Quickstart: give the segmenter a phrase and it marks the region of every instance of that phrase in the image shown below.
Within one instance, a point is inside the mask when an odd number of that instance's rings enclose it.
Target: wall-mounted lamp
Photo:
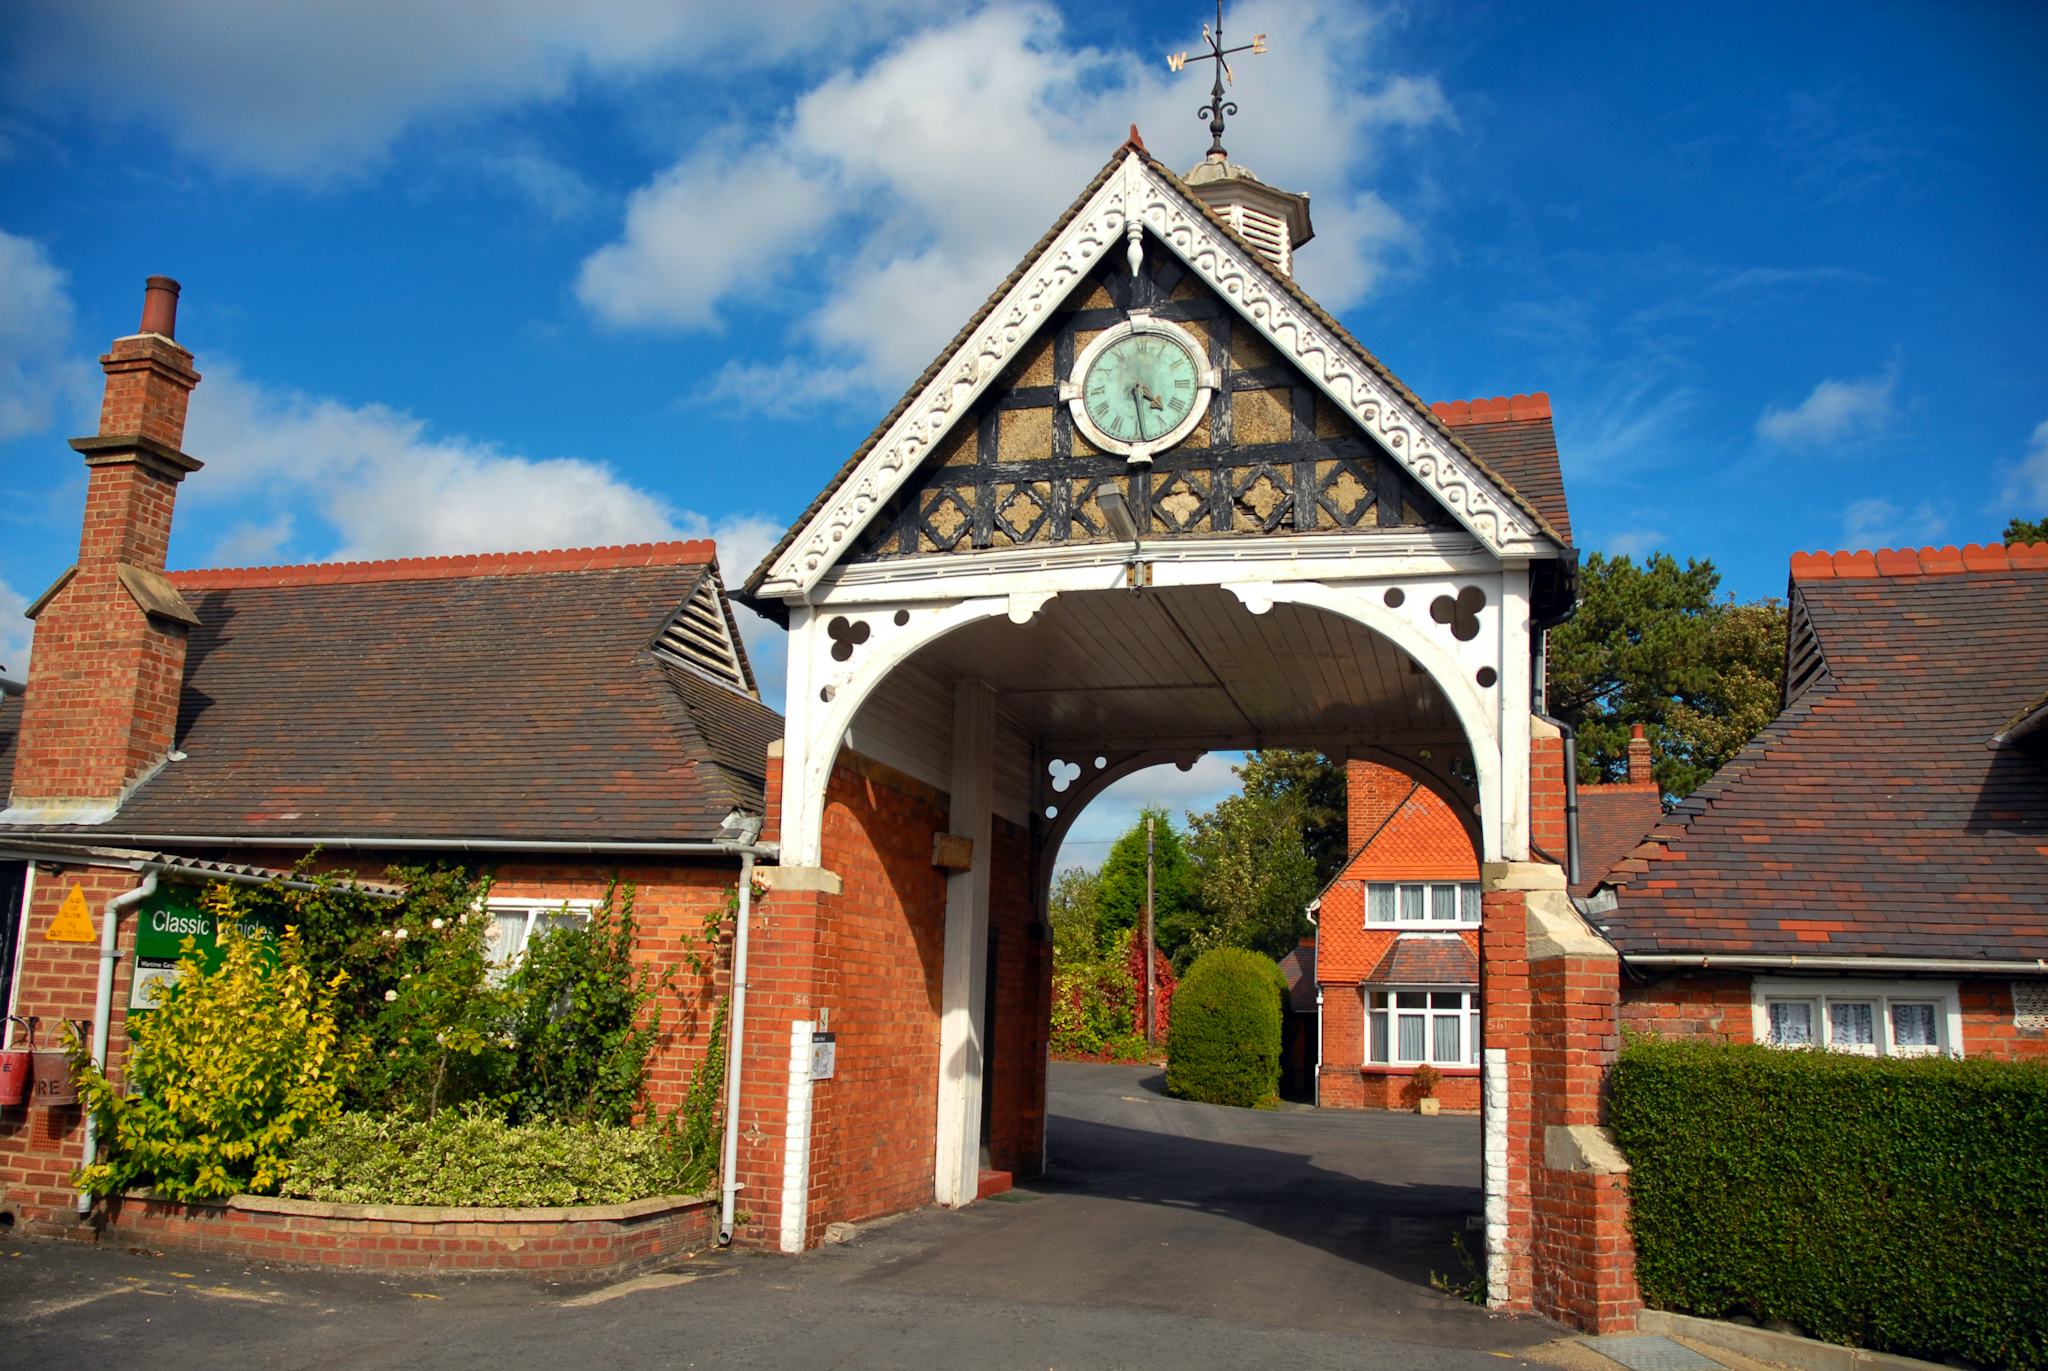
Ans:
[[[1112,487],[1096,493],[1095,500],[1112,533],[1120,539],[1128,540],[1132,544],[1130,556],[1126,564],[1126,585],[1135,592],[1143,585],[1151,585],[1151,568],[1142,558],[1142,542],[1122,490]]]

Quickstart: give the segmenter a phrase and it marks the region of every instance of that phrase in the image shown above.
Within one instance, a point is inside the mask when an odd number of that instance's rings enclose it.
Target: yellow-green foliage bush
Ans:
[[[342,977],[319,984],[308,966],[296,928],[286,928],[274,944],[237,933],[232,896],[219,886],[204,897],[220,928],[221,965],[209,975],[190,954],[151,1014],[128,1016],[130,1054],[120,1087],[88,1062],[79,1062],[79,1099],[92,1113],[106,1154],[82,1170],[77,1184],[99,1197],[146,1185],[168,1198],[188,1200],[274,1192],[289,1170],[290,1157],[301,1140],[330,1123],[341,1113],[341,1082],[350,1063],[336,1023],[335,999]]]
[[[300,1147],[283,1194],[338,1203],[456,1206],[547,1207],[623,1203],[650,1196],[699,1193],[714,1182],[713,1155],[692,1156],[664,1131],[585,1122],[540,1121],[513,1125],[477,1106],[464,1106],[421,1120],[355,1112],[342,1116]]]

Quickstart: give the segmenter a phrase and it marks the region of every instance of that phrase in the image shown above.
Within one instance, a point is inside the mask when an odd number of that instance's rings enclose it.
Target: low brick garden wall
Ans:
[[[655,1197],[619,1205],[542,1209],[355,1205],[244,1195],[219,1203],[178,1203],[135,1193],[107,1206],[100,1242],[274,1263],[457,1274],[516,1273],[595,1280],[637,1273],[711,1245],[716,1241],[718,1209],[715,1197]]]

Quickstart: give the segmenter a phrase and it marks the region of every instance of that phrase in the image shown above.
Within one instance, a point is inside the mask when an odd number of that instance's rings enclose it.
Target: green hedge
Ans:
[[[1956,1355],[1994,1366],[2048,1369],[2048,1064],[1984,1060],[1886,1059],[1692,1042],[1640,1041],[1623,1049],[1613,1080],[1612,1123],[1629,1164],[1638,1279],[1650,1305],[1711,1317],[1739,1314],[1788,1322],[1826,1340],[1934,1358]]]
[[[1285,993],[1285,977],[1271,959],[1243,949],[1217,948],[1196,959],[1176,991],[1168,1035],[1167,1086],[1170,1094],[1195,1101],[1260,1108],[1274,1101],[1277,1092],[1281,1043],[1281,998]]]
[[[711,1184],[709,1158],[692,1158],[679,1139],[659,1131],[611,1125],[539,1122],[514,1125],[476,1108],[444,1111],[427,1121],[360,1113],[344,1114],[297,1147],[282,1195],[337,1203],[528,1207],[616,1204],[650,1196],[697,1193]]]

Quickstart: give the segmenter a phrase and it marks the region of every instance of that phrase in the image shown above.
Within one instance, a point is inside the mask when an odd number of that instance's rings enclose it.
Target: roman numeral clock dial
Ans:
[[[1184,440],[1204,415],[1216,383],[1215,371],[1207,366],[1201,342],[1180,326],[1135,312],[1130,320],[1101,334],[1088,345],[1076,361],[1072,380],[1062,387],[1062,398],[1069,402],[1076,424],[1096,447],[1126,455],[1132,466],[1148,465],[1155,454]]]

